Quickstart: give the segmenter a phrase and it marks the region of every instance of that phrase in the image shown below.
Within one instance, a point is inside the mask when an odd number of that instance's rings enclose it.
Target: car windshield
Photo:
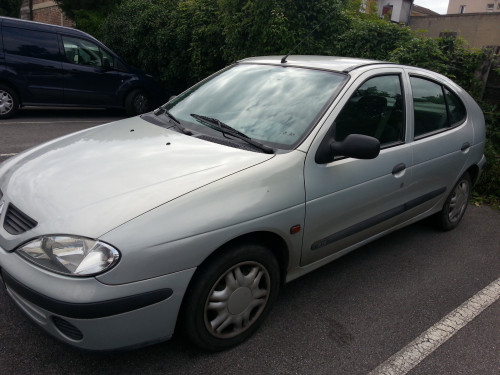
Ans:
[[[290,149],[303,139],[324,109],[348,77],[343,74],[303,68],[248,64],[239,64],[222,71],[188,90],[168,103],[165,108],[178,119],[184,123],[190,123],[200,125],[190,114],[197,114],[216,119],[232,127],[245,135],[261,142],[268,143],[281,148]]]

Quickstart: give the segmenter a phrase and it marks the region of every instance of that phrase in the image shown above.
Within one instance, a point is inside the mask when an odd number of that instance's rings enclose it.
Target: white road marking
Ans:
[[[17,153],[11,153],[7,154],[0,154],[0,157],[7,157],[17,155]]]
[[[32,124],[36,125],[41,124],[58,124],[79,123],[94,123],[95,121],[93,120],[69,120],[67,121],[63,120],[60,120],[56,121],[27,121],[23,122],[17,121],[5,121],[2,123],[9,124]],[[104,121],[109,121],[106,119],[102,119],[103,122]],[[97,121],[101,121],[102,120],[97,120]]]
[[[500,277],[449,314],[418,337],[404,348],[373,370],[367,375],[402,375],[406,374],[440,346],[448,340],[462,328],[464,327],[484,310],[496,301],[500,299]]]

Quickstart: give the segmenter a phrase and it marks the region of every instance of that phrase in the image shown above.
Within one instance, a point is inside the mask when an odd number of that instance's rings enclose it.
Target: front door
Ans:
[[[411,177],[412,154],[410,145],[406,143],[406,102],[402,82],[403,70],[393,69],[379,69],[360,76],[347,93],[345,101],[339,103],[341,111],[332,113],[335,119],[331,126],[335,128],[335,139],[340,142],[348,135],[353,133],[368,135],[379,139],[381,146],[380,155],[373,160],[363,160],[341,157],[329,163],[319,165],[315,160],[315,153],[320,141],[314,142],[307,156],[305,167],[306,205],[306,215],[301,265],[306,265],[335,253],[340,252],[394,226],[399,220],[405,206],[405,192]]]

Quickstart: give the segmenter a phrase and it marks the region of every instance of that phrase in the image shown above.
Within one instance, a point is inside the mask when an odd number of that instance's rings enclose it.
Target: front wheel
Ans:
[[[4,85],[0,85],[0,119],[4,119],[9,118],[15,115],[15,114],[19,108],[19,101],[16,92],[8,86]]]
[[[206,350],[214,351],[227,349],[241,343],[253,334],[268,314],[278,294],[280,283],[280,273],[277,261],[273,254],[263,246],[257,245],[243,245],[229,249],[220,255],[201,266],[186,296],[180,318],[183,330],[189,341]]]
[[[436,220],[439,227],[444,230],[451,230],[458,226],[467,208],[470,196],[471,188],[471,180],[469,174],[465,173],[456,184],[452,190],[445,203],[441,212],[436,215]]]
[[[150,101],[148,97],[145,92],[139,89],[137,89],[130,92],[127,96],[125,100],[125,110],[129,116],[135,116],[149,111],[151,107]]]

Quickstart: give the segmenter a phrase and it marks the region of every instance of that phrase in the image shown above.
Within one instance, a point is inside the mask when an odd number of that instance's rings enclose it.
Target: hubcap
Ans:
[[[2,90],[0,90],[0,114],[6,114],[8,113],[12,110],[14,103],[12,96],[8,93]]]
[[[134,101],[134,105],[136,109],[137,113],[142,113],[146,111],[148,106],[148,100],[146,96],[142,94],[138,94],[140,95],[137,95]]]
[[[269,296],[271,283],[269,274],[265,267],[256,262],[244,262],[236,265],[230,269],[219,278],[209,293],[205,307],[204,316],[206,329],[214,336],[220,338],[231,338],[247,330],[258,318],[266,306]]]
[[[455,223],[460,220],[466,208],[468,203],[469,193],[469,184],[467,180],[462,180],[456,187],[452,194],[449,207],[448,217],[451,223]]]

